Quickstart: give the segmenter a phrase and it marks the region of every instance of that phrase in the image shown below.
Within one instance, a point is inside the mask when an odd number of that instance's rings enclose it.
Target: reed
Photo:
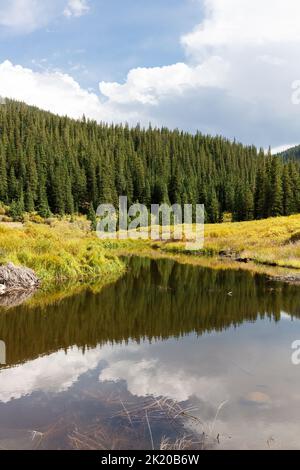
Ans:
[[[124,272],[125,266],[119,259],[106,249],[92,233],[78,225],[64,220],[52,226],[28,223],[16,228],[3,223],[0,227],[0,264],[11,262],[18,266],[24,266],[33,270],[42,281],[43,285],[49,286],[51,284],[68,280],[89,281],[102,277]]]

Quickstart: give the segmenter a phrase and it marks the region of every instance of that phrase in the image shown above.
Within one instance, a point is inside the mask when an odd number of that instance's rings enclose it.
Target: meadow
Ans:
[[[224,223],[205,226],[205,241],[203,250],[194,253],[186,251],[186,241],[116,240],[100,240],[90,229],[90,224],[84,217],[56,219],[42,223],[27,222],[22,224],[0,223],[0,265],[8,262],[32,268],[41,280],[43,289],[53,289],[54,285],[70,282],[84,285],[107,282],[114,280],[126,271],[126,262],[121,258],[124,256],[171,257],[182,263],[198,264],[216,269],[245,269],[274,276],[280,274],[283,278],[291,274],[300,278],[300,215],[239,223]]]
[[[96,237],[90,230],[89,224],[83,218],[73,222],[66,220],[54,220],[51,225],[30,223],[20,224],[14,224],[4,223],[0,224],[0,264],[11,262],[17,265],[22,265],[34,270],[45,286],[64,281],[87,281],[101,277],[108,279],[124,272],[125,266],[119,259],[101,245]]]
[[[221,255],[233,259],[248,260],[260,265],[275,266],[292,269],[300,269],[300,215],[292,215],[294,216],[271,218],[262,220],[234,223],[209,224],[205,226],[205,240],[202,254],[215,255]],[[162,245],[162,249],[167,252],[185,253],[185,242],[168,242]]]

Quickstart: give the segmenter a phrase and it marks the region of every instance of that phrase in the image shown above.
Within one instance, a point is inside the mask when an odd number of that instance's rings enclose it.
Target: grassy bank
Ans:
[[[238,270],[242,269],[255,273],[262,274],[290,282],[300,282],[300,214],[288,217],[281,217],[264,220],[239,223],[224,223],[205,226],[205,241],[203,250],[199,252],[186,251],[186,243],[179,241],[158,241],[132,240],[108,241],[102,242],[106,250],[117,256],[129,256],[133,255],[157,258],[171,258],[179,263],[196,265],[218,270],[225,270],[229,269]],[[170,227],[165,227],[163,231],[169,233]]]
[[[248,260],[260,265],[279,267],[295,270],[300,269],[300,215],[295,215],[288,217],[282,217],[263,220],[238,223],[225,223],[205,226],[205,241],[203,250],[203,254],[208,254],[217,256],[221,255],[232,259],[237,259]],[[160,247],[163,251],[171,253],[185,253],[185,242],[170,242],[168,243],[162,243]]]
[[[42,281],[43,286],[49,286],[61,281],[80,281],[87,282],[97,278],[104,277],[108,280],[124,272],[125,266],[118,258],[104,248],[90,231],[88,226],[82,222],[57,221],[51,226],[42,224],[38,225],[30,223],[18,226],[7,224],[0,224],[0,264],[11,262],[17,265],[22,265],[33,269]]]
[[[100,241],[90,230],[89,222],[82,218],[75,221],[65,220],[56,220],[49,225],[28,223],[24,224],[0,224],[0,264],[10,262],[32,268],[42,281],[43,290],[53,291],[51,295],[59,298],[79,287],[101,286],[115,280],[125,272],[126,266],[120,259],[120,255],[130,255],[173,258],[179,262],[206,266],[215,269],[245,269],[274,276],[284,277],[290,274],[300,274],[300,215],[242,223],[227,223],[205,226],[205,243],[202,253],[186,252],[185,242],[157,242],[141,240]],[[63,282],[71,282],[72,288],[65,289],[57,295],[58,289],[52,287]],[[238,263],[237,258],[246,259],[249,263]]]

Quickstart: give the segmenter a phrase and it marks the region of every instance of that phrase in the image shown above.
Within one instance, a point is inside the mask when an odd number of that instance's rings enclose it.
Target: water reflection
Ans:
[[[132,339],[136,341],[166,339],[172,336],[178,338],[193,331],[199,335],[212,331],[221,331],[229,327],[266,317],[278,322],[283,311],[296,318],[300,318],[299,288],[267,281],[264,277],[237,271],[217,271],[179,264],[167,260],[131,259],[129,273],[116,283],[107,287],[97,296],[88,291],[51,306],[45,309],[22,306],[6,311],[0,309],[0,338],[7,343],[7,363],[11,365],[62,349],[77,346],[83,348],[92,347],[109,342],[114,344]]]
[[[131,260],[129,273],[114,285],[107,287],[97,297],[88,292],[43,310],[32,310],[25,306],[0,314],[0,336],[7,344],[9,367],[0,371],[0,446],[7,448],[30,448],[38,445],[44,448],[68,448],[76,446],[99,448],[150,448],[151,444],[144,417],[147,409],[157,448],[165,435],[174,440],[179,436],[204,432],[213,439],[210,444],[218,448],[300,448],[300,442],[300,369],[291,364],[291,343],[300,336],[298,287],[269,283],[262,277],[241,272],[215,271],[176,264],[171,261],[138,260]],[[160,401],[161,397],[168,397],[198,418],[196,428],[195,421],[174,422]]]

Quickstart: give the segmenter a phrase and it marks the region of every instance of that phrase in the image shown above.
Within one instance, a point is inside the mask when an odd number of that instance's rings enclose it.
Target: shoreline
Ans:
[[[241,270],[264,275],[272,280],[300,286],[300,215],[240,223],[225,223],[205,226],[205,248],[198,253],[186,252],[184,241],[118,240],[99,240],[91,230],[87,221],[81,217],[73,222],[66,220],[56,220],[53,225],[29,223],[17,226],[3,223],[0,224],[0,265],[10,263],[32,269],[42,283],[37,290],[40,294],[32,296],[29,303],[36,297],[47,298],[51,302],[63,298],[71,292],[89,288],[97,290],[122,276],[126,271],[126,263],[120,258],[130,256],[172,259],[180,263],[221,270]],[[58,290],[60,295],[54,295]],[[44,299],[41,304],[47,303]]]

